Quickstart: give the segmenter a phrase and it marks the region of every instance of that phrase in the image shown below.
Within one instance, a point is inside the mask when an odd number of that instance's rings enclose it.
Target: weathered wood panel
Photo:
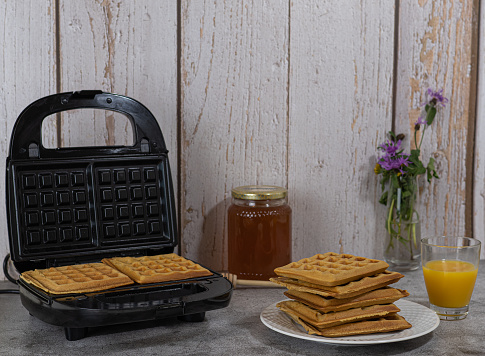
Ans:
[[[68,91],[88,89],[99,89],[129,96],[138,100],[148,107],[159,121],[168,146],[171,152],[170,159],[175,163],[177,159],[176,150],[177,123],[176,118],[177,88],[176,80],[177,66],[177,11],[175,2],[162,2],[154,0],[141,2],[131,1],[60,1],[60,45],[61,91]],[[132,140],[131,125],[126,121],[116,122],[113,113],[101,111],[94,114],[92,119],[80,122],[68,114],[63,116],[62,127],[62,146],[129,144]],[[174,168],[174,177],[178,176]]]
[[[380,219],[384,212],[379,205],[380,187],[373,171],[376,160],[378,142],[391,127],[392,117],[392,89],[394,26],[394,3],[389,1],[307,1],[291,3],[290,65],[290,113],[288,178],[291,203],[294,211],[293,252],[294,260],[311,255],[318,251],[339,251],[377,257],[381,255],[383,246]]]
[[[430,157],[434,157],[440,180],[433,180],[430,185],[423,179],[420,214],[422,223],[422,235],[462,235],[471,233],[471,214],[472,156],[472,143],[468,141],[474,125],[473,96],[475,92],[472,85],[476,69],[474,61],[474,32],[477,28],[477,0],[455,1],[457,0],[415,1],[402,1],[400,6],[399,57],[397,76],[396,123],[396,131],[408,134],[407,145],[415,123],[422,109],[421,104],[425,99],[424,93],[427,88],[444,89],[444,94],[450,101],[446,108],[438,113],[436,120],[426,131],[422,146],[422,158],[426,163]]]
[[[485,41],[480,41],[479,55],[478,60],[479,65],[477,99],[477,110],[476,114],[475,139],[474,173],[473,192],[473,236],[482,241],[482,252],[481,257],[485,259],[485,245],[484,241],[485,235],[485,64]],[[482,1],[480,7],[480,28],[479,39],[485,39],[485,26],[481,25],[485,23],[485,2]]]
[[[3,176],[5,171],[5,160],[7,156],[12,128],[20,112],[30,103],[43,96],[55,93],[56,89],[56,76],[55,11],[55,1],[35,1],[31,2],[15,1],[0,1],[0,133],[0,171],[2,175],[0,182],[0,252],[1,262],[9,251],[7,227],[5,209],[5,180]],[[55,123],[44,128],[43,141],[51,143],[56,137]],[[3,270],[0,275],[3,276]]]
[[[227,268],[226,210],[230,201],[230,191],[234,186],[250,184],[273,184],[286,186],[287,155],[288,45],[289,36],[288,1],[196,2],[182,1],[181,78],[181,109],[183,121],[181,136],[181,197],[182,253],[187,256],[215,269]]]
[[[168,149],[174,187],[176,195],[178,177],[177,128],[177,3],[172,1],[131,1],[61,1],[60,14],[60,39],[61,91],[96,89],[128,96],[138,100],[150,110],[159,123]],[[92,116],[84,117],[76,112],[64,114],[62,120],[62,146],[111,145],[130,145],[133,141],[133,132],[131,124],[122,115],[108,111],[95,110],[86,112]]]
[[[294,214],[294,260],[326,249],[382,257],[384,207],[379,204],[380,188],[373,172],[378,145],[393,126],[397,132],[411,133],[426,87],[443,88],[451,103],[439,114],[436,124],[426,131],[423,158],[435,157],[440,178],[422,189],[423,234],[472,234],[483,241],[485,221],[485,146],[483,142],[485,93],[482,67],[476,127],[474,119],[478,0],[419,0],[401,1],[367,0],[228,2],[181,2],[180,38],[177,43],[177,1],[62,1],[43,2],[0,2],[0,37],[2,44],[0,59],[0,170],[4,170],[11,128],[21,109],[36,99],[63,90],[100,89],[131,96],[145,104],[157,116],[169,150],[175,187],[179,186],[181,253],[217,270],[227,268],[226,212],[232,187],[245,184],[276,184],[288,187]],[[90,114],[81,122],[72,115],[63,115],[59,129],[54,119],[46,128],[42,139],[51,147],[56,147],[59,133],[61,146],[129,144],[132,130],[110,113]],[[5,212],[0,211],[0,257],[9,252]],[[0,181],[0,200],[5,200],[4,181]],[[181,122],[177,124],[177,101],[180,105]],[[482,47],[480,64],[484,62],[485,52]]]

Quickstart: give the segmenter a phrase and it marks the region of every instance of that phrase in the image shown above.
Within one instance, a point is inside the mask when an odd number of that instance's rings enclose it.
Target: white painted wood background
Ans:
[[[451,102],[426,134],[423,157],[434,156],[441,179],[423,187],[421,211],[423,234],[467,234],[484,241],[485,215],[485,84],[484,47],[479,45],[479,0],[416,0],[192,1],[122,0],[112,1],[24,1],[4,0],[0,2],[0,170],[4,171],[11,130],[19,113],[35,99],[58,92],[96,88],[133,97],[147,106],[158,119],[168,147],[177,197],[181,253],[219,271],[227,268],[226,210],[230,203],[231,187],[248,184],[275,184],[287,187],[293,212],[293,259],[331,250],[382,258],[384,233],[383,224],[384,207],[379,205],[380,187],[373,172],[377,148],[390,129],[410,134],[426,87],[443,88]],[[129,125],[105,112],[81,118],[69,114],[49,121],[42,136],[48,146],[125,143],[131,140]],[[0,208],[0,258],[9,251],[5,210]],[[5,202],[4,179],[0,179],[0,201]]]

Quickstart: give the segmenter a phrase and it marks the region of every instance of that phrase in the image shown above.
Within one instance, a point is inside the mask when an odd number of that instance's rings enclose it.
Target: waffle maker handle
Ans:
[[[11,160],[26,159],[53,158],[65,158],[127,154],[135,153],[156,154],[168,154],[160,128],[153,114],[141,103],[129,97],[95,90],[79,91],[56,94],[42,98],[30,104],[19,116],[14,126],[11,138],[9,156]],[[74,147],[47,149],[42,144],[42,122],[47,116],[57,113],[81,108],[100,109],[115,111],[125,115],[131,122],[134,132],[135,142],[133,146],[107,146],[85,147]]]

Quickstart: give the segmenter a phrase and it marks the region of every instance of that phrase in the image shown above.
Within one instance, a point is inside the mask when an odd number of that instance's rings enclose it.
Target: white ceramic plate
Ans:
[[[411,328],[395,332],[350,336],[335,338],[328,338],[316,335],[309,335],[301,326],[297,324],[288,316],[277,308],[276,303],[268,307],[263,310],[260,317],[263,324],[269,328],[278,332],[292,337],[324,343],[330,344],[351,345],[358,345],[379,344],[395,342],[416,338],[425,335],[429,333],[438,327],[440,321],[436,313],[428,308],[416,303],[405,300],[399,300],[393,303],[402,310],[398,313],[404,317],[412,326]]]

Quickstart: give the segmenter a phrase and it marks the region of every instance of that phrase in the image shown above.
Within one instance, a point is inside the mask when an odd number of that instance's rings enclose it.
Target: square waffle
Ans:
[[[385,271],[389,266],[386,262],[378,260],[355,256],[347,254],[340,254],[330,252],[323,254],[318,254],[312,257],[303,259],[275,269],[274,271],[278,276],[292,278],[325,286],[335,286],[340,285]]]
[[[331,297],[339,299],[354,297],[373,290],[378,289],[396,282],[404,276],[397,272],[385,271],[375,275],[362,278],[362,279],[353,281],[343,285],[328,287],[316,284],[306,282],[291,278],[281,277],[269,279],[273,282],[284,286],[290,290],[294,290],[316,294],[326,297]]]
[[[340,299],[325,297],[310,293],[293,290],[289,290],[284,293],[287,297],[297,301],[299,301],[321,312],[334,312],[346,310],[359,307],[363,307],[380,304],[390,304],[404,297],[410,296],[407,291],[390,287],[386,287],[365,293],[355,297]]]
[[[326,337],[340,337],[356,335],[360,335],[390,332],[407,329],[412,327],[412,325],[406,321],[403,317],[397,314],[377,318],[373,319],[344,324],[326,328],[318,328],[304,321],[295,314],[290,312],[286,312],[293,320],[299,324],[310,334],[318,335]]]
[[[348,323],[392,315],[400,311],[398,307],[393,304],[379,305],[375,305],[359,308],[354,308],[344,311],[324,313],[310,307],[298,301],[284,301],[278,303],[276,306],[281,310],[285,312],[289,312],[297,316],[304,321],[318,328],[325,328]]]
[[[101,263],[83,264],[57,267],[53,267],[46,269],[38,269],[22,273],[20,277],[25,281],[49,293],[54,294],[81,293],[99,291],[121,286],[132,284],[133,282],[130,278],[109,266]]]
[[[142,284],[162,282],[178,280],[213,275],[210,271],[195,263],[182,257],[172,253],[168,254],[152,256],[134,257],[118,257],[101,260],[102,262],[117,269],[128,276],[136,282]]]

